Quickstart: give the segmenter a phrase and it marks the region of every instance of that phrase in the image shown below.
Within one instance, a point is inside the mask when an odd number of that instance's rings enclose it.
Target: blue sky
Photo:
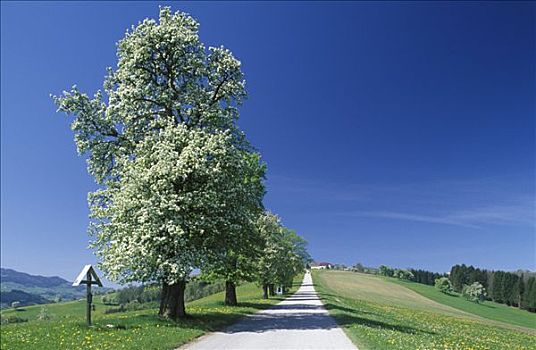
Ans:
[[[187,11],[201,22],[200,36],[207,46],[226,45],[242,61],[250,97],[241,110],[240,124],[268,164],[266,206],[307,239],[314,259],[351,264],[359,261],[373,267],[381,264],[443,271],[460,262],[492,269],[536,268],[535,253],[535,3],[382,3],[363,2],[239,3],[171,3],[172,9]],[[87,193],[96,187],[85,168],[85,160],[77,156],[67,117],[57,114],[49,96],[75,85],[90,94],[101,87],[106,67],[115,65],[115,44],[128,27],[147,17],[157,17],[159,3],[144,2],[28,3],[2,2],[1,27],[1,265],[33,273],[74,278],[81,266],[95,260],[87,248]]]

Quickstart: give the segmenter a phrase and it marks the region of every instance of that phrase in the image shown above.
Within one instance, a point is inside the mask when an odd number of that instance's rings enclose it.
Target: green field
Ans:
[[[78,348],[91,349],[173,349],[207,332],[220,329],[236,321],[245,315],[256,312],[282,300],[274,297],[268,300],[261,299],[262,292],[260,288],[251,282],[237,287],[239,307],[223,306],[224,293],[219,293],[188,303],[187,310],[189,316],[185,321],[175,322],[163,320],[157,317],[157,309],[152,309],[111,314],[105,315],[104,310],[108,307],[101,303],[101,297],[95,297],[96,310],[93,314],[94,326],[89,329],[85,324],[85,300],[45,305],[52,317],[47,321],[40,321],[36,319],[43,305],[25,307],[18,311],[12,310],[1,311],[3,316],[16,315],[30,320],[28,322],[2,325],[0,346],[1,350],[22,349],[74,349]],[[291,292],[294,292],[301,282],[303,276],[297,276]]]
[[[315,287],[330,312],[352,340],[361,349],[522,349],[531,349],[536,341],[535,325],[536,315],[520,310],[509,310],[501,317],[502,308],[494,309],[494,319],[488,319],[472,311],[475,306],[486,308],[486,303],[482,305],[466,305],[463,300],[454,307],[429,298],[406,287],[406,285],[375,276],[343,271],[315,271],[313,276]],[[508,322],[514,317],[512,312],[527,313],[528,325],[524,321]],[[519,323],[524,325],[532,327],[520,327]]]
[[[489,301],[479,304],[467,300],[460,295],[456,293],[450,295],[438,292],[433,286],[425,285],[407,281],[399,280],[392,278],[388,278],[389,281],[399,284],[414,291],[423,296],[439,303],[489,319],[510,324],[530,328],[536,328],[536,314],[505,305]]]

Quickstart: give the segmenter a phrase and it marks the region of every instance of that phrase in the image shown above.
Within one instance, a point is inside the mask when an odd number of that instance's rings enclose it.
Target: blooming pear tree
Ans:
[[[226,283],[225,298],[225,305],[234,306],[238,304],[236,291],[236,287],[239,282],[253,280],[257,260],[259,256],[262,239],[256,228],[255,220],[262,211],[262,200],[265,191],[263,182],[265,171],[265,165],[261,162],[258,153],[244,152],[242,172],[237,171],[235,180],[240,181],[244,192],[240,199],[233,204],[233,208],[240,208],[241,212],[233,217],[226,217],[230,224],[220,228],[221,233],[219,238],[222,249],[214,249],[205,256],[201,267],[203,278],[211,280],[223,279]]]
[[[262,252],[257,264],[257,280],[263,289],[263,298],[268,298],[269,290],[272,295],[275,283],[281,285],[285,288],[291,287],[294,276],[305,269],[306,264],[312,260],[306,250],[306,241],[295,233],[296,232],[282,226],[279,218],[275,215],[266,211],[259,218],[257,223],[259,232],[264,241]]]
[[[235,123],[239,115],[238,108],[247,95],[239,61],[224,47],[206,49],[199,39],[198,24],[192,17],[180,12],[172,13],[169,8],[161,8],[159,21],[147,19],[132,28],[118,44],[116,69],[109,68],[104,83],[104,93],[99,91],[91,98],[74,87],[68,92],[53,97],[59,110],[75,117],[71,125],[79,154],[87,155],[88,170],[101,188],[89,195],[91,218],[90,232],[94,238],[92,244],[101,260],[101,267],[110,279],[118,281],[157,281],[163,284],[160,315],[176,318],[185,315],[183,296],[184,286],[191,269],[205,266],[229,253],[229,246],[253,239],[256,231],[251,229],[264,193],[262,182],[264,172],[259,155],[254,152]]]
[[[200,129],[188,130],[184,125],[163,128],[158,134],[148,137],[136,147],[136,156],[135,160],[121,159],[123,172],[120,180],[114,185],[91,194],[92,230],[96,239],[92,244],[101,260],[101,266],[113,280],[124,282],[135,281],[147,282],[158,281],[163,285],[160,314],[173,318],[185,315],[183,294],[186,281],[193,267],[202,266],[203,260],[210,256],[221,254],[218,248],[229,236],[222,235],[226,227],[237,224],[237,217],[247,215],[239,203],[249,197],[248,188],[244,186],[242,180],[248,168],[244,166],[244,152],[233,146],[230,132],[209,133]]]
[[[480,282],[475,282],[470,285],[465,285],[462,291],[462,295],[468,300],[478,303],[484,302],[487,295],[486,290]]]
[[[268,290],[270,286],[276,278],[277,273],[275,268],[280,251],[277,238],[281,235],[282,227],[279,218],[275,215],[266,211],[260,215],[257,221],[257,228],[263,240],[263,243],[261,255],[257,262],[257,282],[261,285],[263,292],[263,298],[268,298]]]
[[[277,283],[283,286],[284,290],[292,286],[293,279],[298,273],[303,272],[308,263],[313,262],[306,248],[307,242],[293,230],[287,228],[283,228],[283,239],[282,239],[285,249],[283,250],[284,254],[284,259],[281,259],[284,263],[278,271],[278,278]]]

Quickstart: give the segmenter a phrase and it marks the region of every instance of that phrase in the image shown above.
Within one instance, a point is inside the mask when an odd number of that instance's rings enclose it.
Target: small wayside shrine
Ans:
[[[87,323],[90,327],[91,323],[92,299],[91,287],[92,283],[101,287],[103,286],[101,282],[92,265],[85,265],[84,267],[72,285],[76,287],[85,284],[87,287]]]

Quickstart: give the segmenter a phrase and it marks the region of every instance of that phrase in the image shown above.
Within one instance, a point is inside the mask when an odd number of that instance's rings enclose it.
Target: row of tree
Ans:
[[[501,271],[492,271],[473,267],[463,264],[453,266],[450,273],[449,278],[455,291],[462,292],[464,286],[473,284],[475,282],[479,283],[487,290],[487,298],[496,302],[525,309],[532,312],[536,312],[536,276],[532,273],[517,273]]]
[[[400,279],[404,279],[423,284],[430,285],[434,285],[437,279],[446,276],[445,274],[441,274],[425,270],[419,269],[404,269],[392,268],[385,265],[381,265],[377,270],[377,274],[389,277],[396,277]]]
[[[483,302],[487,296],[487,292],[483,285],[480,282],[476,281],[468,285],[464,285],[461,292],[462,296],[471,301],[478,303]],[[451,282],[447,276],[443,276],[436,279],[434,284],[436,289],[443,293],[448,294],[455,293]]]
[[[449,274],[441,274],[428,271],[411,269],[407,270],[393,268],[383,265],[378,268],[377,274],[385,276],[408,280],[423,284],[434,285],[439,290],[445,293],[456,292],[460,293],[465,297],[470,300],[478,302],[486,299],[505,304],[521,308],[532,312],[536,312],[536,277],[534,273],[528,272],[520,272],[490,271],[463,264],[453,266]],[[356,264],[360,271],[365,271],[361,264]]]
[[[118,44],[118,62],[116,70],[109,68],[104,84],[104,93],[98,92],[91,98],[74,87],[68,92],[53,97],[60,111],[74,117],[71,125],[79,154],[87,155],[88,170],[100,188],[89,195],[91,245],[100,259],[100,267],[110,280],[126,283],[130,282],[157,283],[161,285],[160,315],[174,319],[185,316],[184,291],[191,272],[200,269],[204,278],[226,280],[225,304],[237,305],[236,286],[241,281],[257,280],[265,291],[265,298],[276,283],[289,287],[295,273],[303,269],[309,258],[305,248],[305,241],[294,232],[282,226],[278,217],[265,211],[262,203],[265,192],[264,182],[266,166],[237,125],[238,110],[246,96],[245,84],[240,62],[224,47],[206,49],[198,34],[199,24],[190,16],[165,7],[160,10],[159,21],[147,19],[132,28]]]
[[[442,274],[425,270],[419,269],[417,270],[413,269],[408,270],[412,273],[414,277],[413,280],[415,282],[428,285],[434,285],[437,279],[445,276],[445,274]]]
[[[408,280],[412,281],[414,279],[414,275],[413,274],[410,270],[394,268],[391,268],[385,265],[381,265],[378,269],[378,274],[383,276],[399,278],[400,279]]]

